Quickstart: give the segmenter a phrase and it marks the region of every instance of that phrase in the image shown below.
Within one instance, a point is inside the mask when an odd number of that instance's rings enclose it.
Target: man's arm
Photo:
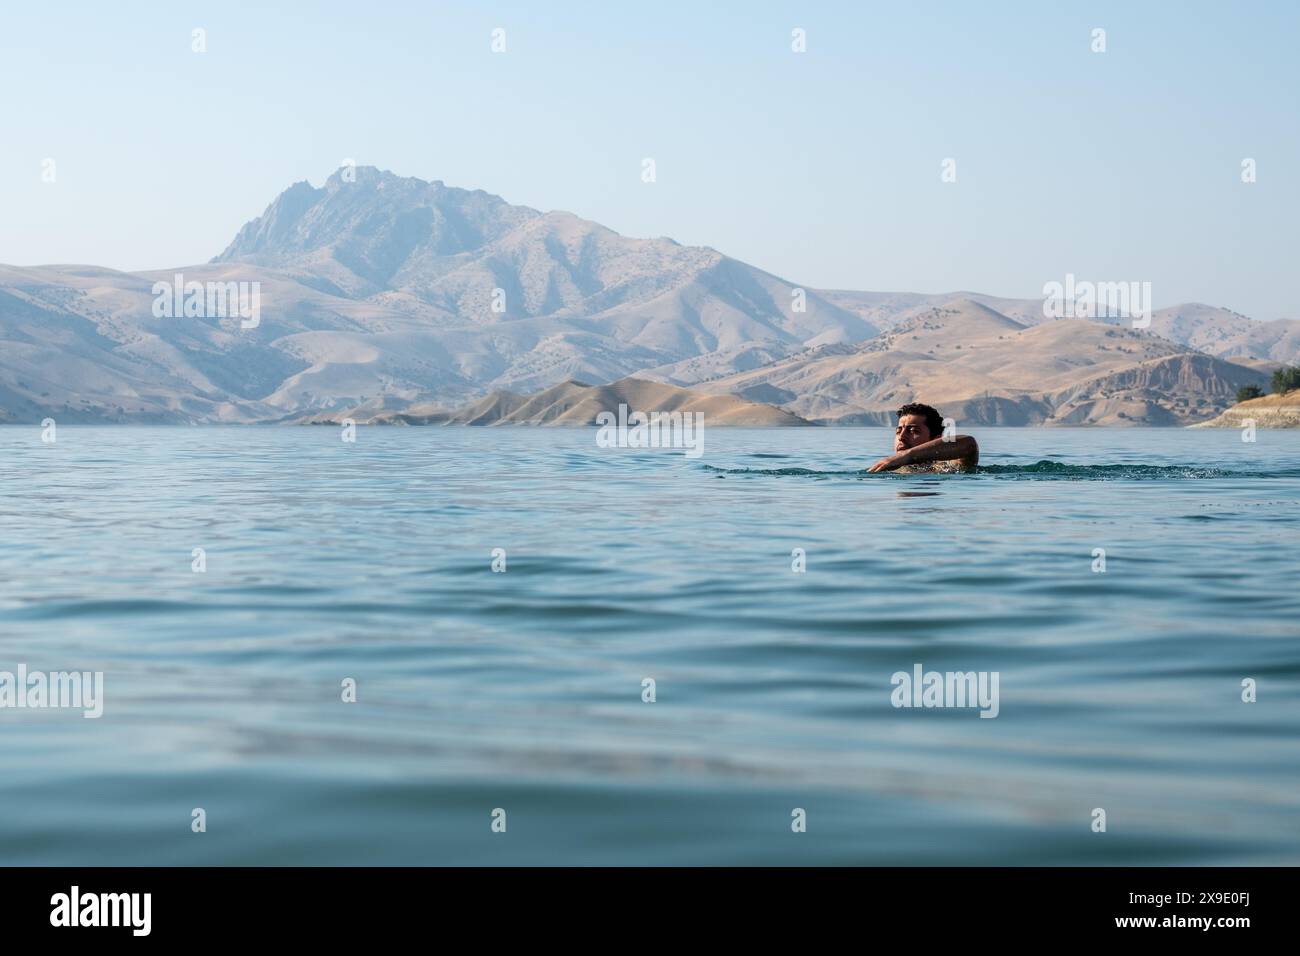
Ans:
[[[976,440],[972,437],[963,435],[949,441],[941,437],[879,460],[868,469],[869,472],[893,470],[903,466],[938,461],[960,460],[963,468],[974,468],[978,463],[979,452]]]

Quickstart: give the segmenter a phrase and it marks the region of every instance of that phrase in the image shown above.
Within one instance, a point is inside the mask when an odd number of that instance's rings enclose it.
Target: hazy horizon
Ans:
[[[969,291],[1012,298],[1040,298],[1043,283],[1072,274],[1097,281],[1151,281],[1155,308],[1198,300],[1266,320],[1300,315],[1288,257],[1300,198],[1293,176],[1300,145],[1285,90],[1297,88],[1300,71],[1288,49],[1300,12],[1269,3],[1227,12],[1209,4],[1045,10],[1023,3],[991,11],[946,4],[924,10],[864,11],[846,4],[703,11],[672,3],[643,14],[580,3],[542,13],[516,4],[429,10],[404,2],[366,8],[324,3],[307,19],[242,3],[175,10],[154,2],[131,20],[85,3],[62,4],[63,16],[14,10],[1,45],[0,76],[23,93],[8,115],[8,147],[0,157],[0,195],[10,227],[0,237],[0,261],[19,266],[70,262],[140,272],[207,262],[293,181],[319,183],[345,160],[482,191],[541,210],[565,210],[633,237],[668,236],[685,245],[704,245],[810,288],[931,293]],[[1242,183],[1241,162],[1256,162],[1257,182]],[[794,28],[806,30],[806,53],[791,50]],[[1106,30],[1106,52],[1092,53],[1094,28]],[[942,162],[955,159],[956,182],[941,182]],[[641,181],[644,158],[655,159],[656,182]],[[192,51],[194,28],[205,29],[206,53]],[[496,28],[504,29],[505,53],[491,50]],[[47,159],[55,160],[56,181],[42,181]]]

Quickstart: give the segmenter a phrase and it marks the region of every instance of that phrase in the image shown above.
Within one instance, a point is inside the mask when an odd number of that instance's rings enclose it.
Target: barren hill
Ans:
[[[1212,420],[1198,423],[1192,427],[1242,428],[1248,421],[1253,421],[1257,428],[1300,428],[1300,390],[1293,390],[1283,395],[1267,395],[1236,404]]]
[[[529,396],[497,391],[481,400],[451,411],[419,404],[405,409],[375,412],[359,409],[326,416],[312,416],[303,423],[341,423],[346,417],[365,424],[555,425],[592,426],[601,412],[618,413],[620,404],[626,406],[629,413],[702,413],[706,425],[763,427],[811,425],[791,412],[729,395],[703,394],[688,389],[629,377],[606,385],[596,386],[570,380]]]
[[[847,424],[888,423],[899,404],[923,400],[960,421],[1005,424],[1180,424],[1223,410],[1241,385],[1263,383],[1263,373],[1196,352],[1145,333],[1088,320],[1060,320],[1028,328],[978,302],[962,299],[942,307],[917,310],[883,335],[851,348],[814,349],[755,370],[702,383],[698,388],[774,402],[811,420]]]

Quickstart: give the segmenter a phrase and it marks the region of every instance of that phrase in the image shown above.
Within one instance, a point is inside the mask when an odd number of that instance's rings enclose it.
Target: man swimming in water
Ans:
[[[939,412],[930,406],[918,403],[909,403],[897,410],[898,422],[895,433],[894,454],[878,461],[869,468],[868,472],[891,471],[897,470],[904,473],[923,472],[959,472],[974,471],[978,463],[979,451],[977,441],[971,436],[955,436],[949,439],[943,438],[943,419]]]

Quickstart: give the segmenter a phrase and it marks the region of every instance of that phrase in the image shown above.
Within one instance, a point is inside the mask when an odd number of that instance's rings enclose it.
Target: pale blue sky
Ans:
[[[932,292],[964,289],[1031,298],[1070,271],[1081,279],[1151,281],[1156,307],[1195,299],[1263,318],[1300,317],[1295,271],[1300,203],[1299,6],[1296,2],[951,3],[651,3],[333,2],[292,4],[149,2],[8,4],[0,18],[0,263],[88,262],[132,270],[205,262],[294,180],[320,184],[344,159],[492,193],[539,209],[567,209],[624,233],[707,245],[806,286]],[[1246,156],[1258,161],[1258,183],[1243,185],[1239,165]],[[192,28],[206,27],[208,52],[191,53]],[[641,182],[641,158],[656,159],[658,183]],[[793,27],[807,29],[807,53],[790,52]],[[1092,28],[1107,30],[1107,53],[1090,52]],[[940,182],[940,162],[957,160],[957,183]],[[507,53],[491,53],[490,32],[506,29]],[[56,160],[56,183],[40,181],[44,158]]]

